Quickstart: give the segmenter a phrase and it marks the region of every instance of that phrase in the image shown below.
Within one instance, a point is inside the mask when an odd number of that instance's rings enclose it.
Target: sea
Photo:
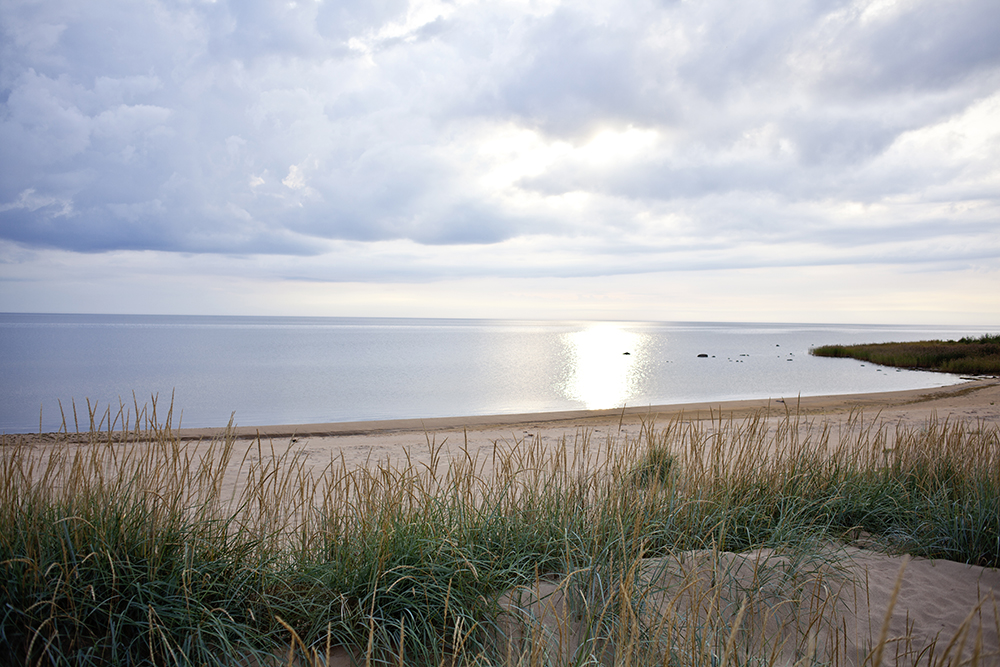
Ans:
[[[148,417],[154,404],[161,422],[170,408],[173,427],[252,426],[523,413],[734,400],[889,391],[936,387],[961,382],[957,375],[886,368],[853,360],[811,357],[810,348],[821,345],[960,338],[989,332],[983,327],[759,323],[563,321],[437,319],[26,314],[0,314],[0,433],[15,433],[87,430],[92,414],[98,421],[110,411],[134,419],[137,410]]]

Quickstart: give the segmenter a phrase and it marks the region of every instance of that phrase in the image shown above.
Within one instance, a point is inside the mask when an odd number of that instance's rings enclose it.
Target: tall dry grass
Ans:
[[[616,436],[595,443],[586,432],[547,449],[536,439],[497,441],[489,457],[479,458],[463,446],[449,451],[429,434],[426,448],[399,464],[372,460],[357,466],[335,456],[319,470],[293,444],[238,440],[231,430],[213,442],[182,442],[170,427],[150,423],[90,431],[80,442],[68,435],[50,444],[4,436],[0,453],[0,662],[36,665],[184,665],[325,664],[352,657],[359,665],[652,664],[722,666],[729,664],[868,664],[887,638],[861,637],[838,623],[856,613],[859,583],[841,566],[840,544],[860,533],[881,548],[996,567],[1000,559],[1000,438],[994,425],[932,421],[919,431],[876,426],[854,415],[835,431],[810,425],[791,414],[775,422],[761,414],[740,422],[645,424],[640,437]],[[901,664],[941,664],[942,648],[909,647]],[[945,659],[968,654],[953,645]]]

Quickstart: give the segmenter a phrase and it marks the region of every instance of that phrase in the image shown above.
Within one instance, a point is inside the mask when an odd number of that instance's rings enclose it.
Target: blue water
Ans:
[[[847,325],[629,322],[548,322],[480,320],[0,314],[0,433],[38,431],[54,431],[62,427],[61,402],[69,431],[74,430],[73,402],[81,430],[89,425],[86,400],[100,412],[124,403],[132,413],[156,397],[161,417],[174,396],[174,426],[224,426],[232,416],[242,426],[607,408],[689,402],[885,391],[942,386],[960,381],[958,376],[881,368],[851,360],[811,357],[808,348],[824,344],[954,338],[988,332],[985,328]]]

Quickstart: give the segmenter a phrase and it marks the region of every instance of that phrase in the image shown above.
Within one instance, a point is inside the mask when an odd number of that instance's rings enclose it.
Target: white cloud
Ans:
[[[138,5],[117,0],[83,11],[73,3],[50,0],[0,5],[0,145],[0,237],[25,248],[60,248],[68,252],[195,253],[225,267],[229,254],[250,257],[277,281],[293,274],[296,283],[583,278],[665,271],[710,271],[848,265],[907,267],[946,262],[990,273],[1000,261],[1000,137],[995,119],[1000,108],[1000,15],[987,0],[887,0],[792,4],[769,0],[687,3],[448,2],[391,0],[383,3],[260,2]]]
[[[0,309],[11,312],[32,311],[41,298],[55,311],[79,312],[79,303],[90,303],[93,312],[300,315],[446,317],[700,321],[772,321],[1000,325],[1000,291],[990,288],[1000,282],[1000,271],[994,266],[967,271],[944,262],[898,266],[879,264],[839,264],[827,266],[680,270],[661,270],[596,277],[496,276],[443,276],[417,281],[397,280],[390,274],[375,282],[315,280],[303,276],[287,277],[289,262],[271,257],[190,255],[147,251],[118,251],[99,255],[57,250],[31,250],[0,243]],[[407,260],[407,247],[383,248],[377,255],[381,261]]]
[[[34,190],[30,188],[21,192],[16,200],[12,202],[4,204],[0,204],[0,212],[18,210],[18,209],[30,212],[34,212],[44,208],[48,208],[52,210],[52,215],[58,217],[71,215],[73,211],[71,202],[65,199],[61,200],[48,196],[38,196]]]
[[[295,165],[291,165],[289,168],[288,175],[281,181],[285,186],[293,190],[300,190],[306,187],[304,175],[299,166]]]

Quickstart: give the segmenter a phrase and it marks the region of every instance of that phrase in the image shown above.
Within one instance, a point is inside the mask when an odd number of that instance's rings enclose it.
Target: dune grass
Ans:
[[[833,357],[848,357],[881,365],[904,368],[929,370],[961,374],[988,375],[1000,373],[1000,335],[984,335],[977,338],[966,337],[956,341],[942,341],[896,342],[876,344],[842,345],[827,345],[814,348],[810,351],[814,356]]]
[[[481,460],[459,446],[449,452],[430,435],[426,450],[399,464],[376,460],[354,468],[336,457],[322,470],[313,469],[294,445],[238,440],[231,431],[214,442],[183,443],[167,425],[89,433],[38,446],[4,435],[0,457],[0,663],[34,665],[324,665],[348,657],[367,665],[659,664],[719,666],[731,659],[741,664],[771,664],[780,650],[749,630],[735,630],[754,613],[754,597],[722,605],[718,594],[689,583],[666,596],[647,564],[689,553],[707,554],[715,573],[731,552],[770,549],[784,559],[766,575],[788,583],[788,568],[809,574],[833,558],[816,555],[862,531],[883,548],[995,567],[1000,563],[1000,436],[995,426],[931,421],[921,430],[875,428],[855,415],[836,437],[789,414],[775,427],[759,415],[741,422],[646,424],[640,438],[621,436],[594,443],[586,432],[549,450],[533,439],[496,443],[491,456]],[[543,633],[525,617],[538,615],[545,585],[576,620],[564,638]],[[815,653],[816,634],[803,631],[790,644]],[[772,586],[770,595],[803,597]],[[826,616],[817,606],[813,625]],[[688,612],[676,611],[682,596]]]

